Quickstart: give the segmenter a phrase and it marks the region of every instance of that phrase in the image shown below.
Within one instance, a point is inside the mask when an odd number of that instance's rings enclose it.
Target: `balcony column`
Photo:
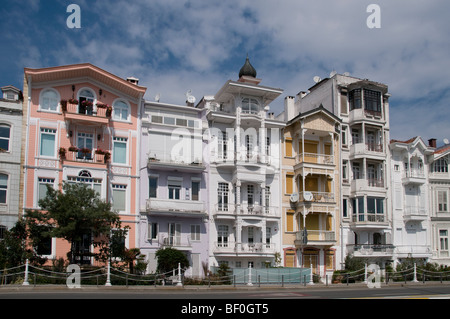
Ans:
[[[264,117],[261,122],[261,126],[259,134],[259,158],[260,156],[259,162],[264,163],[266,163],[266,135],[265,122]]]
[[[305,134],[307,130],[308,129],[303,129],[301,130],[302,138],[302,152],[301,156],[302,154],[301,162],[304,163],[304,140]]]
[[[331,154],[329,155],[333,156],[333,160],[334,158],[334,133],[330,132],[329,133],[331,141],[331,148],[330,152]],[[334,160],[333,161],[334,163]]]
[[[366,150],[366,145],[365,130],[365,122],[362,122],[361,131],[362,129],[362,142],[364,146],[364,150]]]
[[[237,253],[241,251],[242,235],[242,222],[240,217],[237,217],[235,224],[235,238],[235,249]]]
[[[265,183],[261,183],[260,187],[261,191],[261,202],[260,204],[261,208],[261,212],[264,213],[265,213],[265,201],[266,189],[266,185]]]

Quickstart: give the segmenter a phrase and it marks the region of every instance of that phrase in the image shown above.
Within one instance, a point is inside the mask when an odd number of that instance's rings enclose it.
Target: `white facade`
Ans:
[[[429,155],[434,151],[426,145],[420,137],[416,137],[407,141],[391,141],[390,147],[391,155],[391,174],[393,226],[394,263],[400,262],[407,258],[412,258],[428,262],[432,256],[431,250],[430,208],[428,204],[429,202],[428,171],[429,167],[427,163]]]
[[[429,170],[429,208],[431,216],[430,225],[431,229],[430,233],[431,237],[432,262],[444,265],[450,265],[449,241],[450,229],[450,209],[449,205],[450,187],[449,159],[450,153],[450,145],[444,145],[443,147],[435,148],[434,153],[428,156]]]
[[[22,144],[22,94],[19,89],[11,86],[2,87],[2,98],[0,98],[0,240],[2,235],[1,233],[3,229],[9,229],[14,226],[18,219],[20,207],[19,206],[20,180],[21,148],[17,146]]]
[[[271,114],[267,114],[271,102],[281,94],[282,90],[257,85],[260,80],[243,75],[238,81],[228,81],[215,96],[205,97],[199,107],[207,109],[206,117],[209,124],[208,144],[207,151],[209,155],[208,172],[209,196],[209,266],[214,267],[224,263],[233,268],[245,268],[251,266],[257,268],[275,264],[275,257],[281,246],[281,220],[280,209],[281,205],[280,150],[280,129],[284,126],[284,122],[275,120]]]

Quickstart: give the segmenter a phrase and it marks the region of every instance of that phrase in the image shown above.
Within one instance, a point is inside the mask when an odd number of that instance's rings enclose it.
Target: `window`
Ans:
[[[218,234],[217,243],[218,247],[228,247],[228,226],[226,225],[218,225]]]
[[[40,154],[41,156],[45,156],[54,157],[55,155],[55,147],[56,133],[56,129],[41,128],[40,130],[41,134],[40,139]]]
[[[102,180],[103,179],[96,178],[92,178],[90,172],[86,170],[83,170],[79,172],[78,176],[67,176],[69,177],[67,179],[69,183],[84,183],[95,191],[101,196]]]
[[[200,241],[200,225],[191,225],[191,240],[194,241]]]
[[[227,133],[225,132],[219,132],[218,139],[218,155],[219,159],[223,160],[227,159],[227,150],[228,146],[227,137]]]
[[[288,157],[292,157],[292,140],[288,139],[286,139],[285,142],[285,156]]]
[[[352,110],[361,108],[361,89],[356,89],[351,91],[350,91],[348,95],[349,103],[350,107],[350,111]]]
[[[247,199],[248,207],[253,207],[254,203],[254,186],[252,185],[247,185]]]
[[[257,114],[259,110],[259,104],[257,100],[253,98],[244,98],[242,101],[242,111],[243,113],[252,114]]]
[[[267,210],[270,206],[270,202],[271,202],[270,198],[271,198],[270,186],[266,186],[265,191],[265,206]]]
[[[78,109],[80,114],[83,114],[92,115],[93,107],[93,105],[95,101],[95,96],[93,92],[89,89],[82,89],[79,93],[79,105]]]
[[[40,200],[46,197],[47,193],[47,185],[54,186],[54,181],[56,181],[52,178],[38,178],[38,196],[37,200],[38,206]]]
[[[126,209],[126,190],[127,186],[125,185],[113,184],[112,187],[112,194],[113,210],[118,212],[127,210]]]
[[[179,200],[180,199],[181,183],[180,181],[169,180],[168,183],[168,190],[169,194],[168,198],[171,199]]]
[[[343,162],[342,168],[343,166],[342,171],[342,177],[344,181],[344,182],[348,182],[348,162],[349,161],[345,160]]]
[[[57,111],[59,101],[58,96],[58,95],[55,90],[50,89],[46,89],[48,90],[43,91],[40,98],[40,110],[53,111]]]
[[[284,260],[285,264],[285,267],[295,267],[296,263],[296,255],[295,250],[289,249],[287,250],[285,250],[285,256]]]
[[[116,120],[128,121],[129,119],[129,108],[128,104],[123,101],[117,101],[113,103],[113,119]]]
[[[266,227],[266,248],[270,248],[272,234],[271,231],[271,227]]]
[[[126,164],[127,162],[127,138],[117,137],[113,137],[113,163],[122,164]]]
[[[47,236],[44,235],[42,239],[41,237],[35,248],[35,251],[37,255],[42,256],[48,256],[52,254],[52,239],[51,237],[47,235]],[[50,226],[43,225],[39,225],[38,228],[43,230],[42,232],[40,231],[38,232],[42,234],[48,231],[50,231]]]
[[[448,162],[446,157],[442,157],[444,158],[440,158],[434,162],[433,169],[434,172],[443,173],[448,173]]]
[[[438,199],[438,211],[441,212],[447,212],[448,210],[447,202],[448,204],[447,197],[447,191],[445,190],[439,190],[437,191]]]
[[[254,242],[254,228],[252,227],[248,227],[248,242],[249,244],[253,244]]]
[[[356,179],[361,179],[362,177],[360,173],[360,167],[359,163],[353,163],[352,166],[353,173],[353,177],[354,181]]]
[[[229,191],[228,184],[226,183],[222,183],[222,182],[218,184],[218,210],[221,211],[228,211],[228,201]]]
[[[9,126],[4,124],[0,124],[0,150],[6,151],[10,151],[9,150],[10,133],[11,127]]]
[[[158,231],[158,223],[148,223],[148,240],[150,240],[157,239]]]
[[[293,187],[294,175],[288,174],[286,174],[286,194],[292,194],[293,192]]]
[[[365,110],[374,112],[381,113],[381,93],[379,92],[366,89],[364,89],[364,100]]]
[[[89,133],[78,133],[77,146],[79,150],[77,156],[77,158],[82,159],[92,159],[93,139],[93,134]]]
[[[448,252],[448,230],[439,230],[439,234],[440,248],[441,251],[445,251]]]
[[[149,177],[149,198],[156,198],[157,196],[157,190],[158,178],[156,177]]]
[[[197,201],[199,200],[200,182],[201,181],[192,181],[191,184],[191,188],[192,198],[191,198],[192,200]]]
[[[294,230],[294,212],[289,211],[287,212],[286,213],[286,232],[293,232]]]
[[[8,175],[4,174],[0,174],[0,204],[6,204],[7,202],[7,195],[8,179]]]
[[[343,199],[342,208],[342,215],[344,218],[348,217],[347,204],[348,199],[346,198]]]
[[[246,157],[247,159],[251,159],[253,156],[253,147],[254,141],[253,143],[254,137],[251,135],[247,135],[245,136],[246,150]]]

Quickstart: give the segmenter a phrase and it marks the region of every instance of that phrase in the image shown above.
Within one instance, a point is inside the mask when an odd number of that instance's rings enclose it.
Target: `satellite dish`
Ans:
[[[345,72],[344,75],[345,76],[349,76],[351,74],[349,72]]]
[[[443,139],[444,144],[448,145],[450,143],[448,139],[446,138]]]
[[[337,74],[337,72],[333,70],[330,74],[329,78],[330,76],[330,78]]]
[[[312,201],[313,197],[313,196],[312,192],[308,191],[304,191],[303,193],[303,197],[305,201]]]
[[[193,103],[191,104],[195,103],[196,99],[191,93],[191,90],[190,90],[186,92],[186,101],[189,103]]]
[[[155,96],[154,100],[157,102],[161,101],[160,100],[160,94],[159,93]]]
[[[314,76],[313,80],[314,80],[315,83],[317,83],[321,81],[321,78],[318,76]]]
[[[196,99],[194,96],[190,95],[189,97],[188,95],[187,101],[190,103],[195,103]]]
[[[299,199],[299,194],[297,193],[293,193],[292,195],[291,193],[290,200],[290,201],[294,203],[298,201]]]

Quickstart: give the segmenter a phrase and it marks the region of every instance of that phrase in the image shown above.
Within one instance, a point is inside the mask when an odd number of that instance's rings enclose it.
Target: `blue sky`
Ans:
[[[227,80],[235,80],[247,54],[262,80],[261,84],[283,89],[285,93],[271,105],[271,110],[277,114],[282,111],[284,97],[306,90],[313,85],[313,76],[328,77],[331,71],[348,72],[353,76],[369,79],[387,84],[392,95],[390,102],[391,139],[405,139],[419,135],[424,139],[437,138],[440,146],[444,138],[450,138],[450,23],[447,16],[450,11],[450,2],[446,0],[419,1],[415,0],[318,0],[169,0],[97,1],[77,0],[63,1],[25,0],[17,1],[3,0],[0,11],[2,36],[0,86],[11,84],[23,89],[23,67],[46,67],[67,64],[89,62],[121,77],[134,76],[140,78],[140,84],[148,88],[146,98],[150,100],[160,93],[162,102],[182,104],[189,89],[198,101],[202,96],[216,93]],[[71,29],[66,26],[67,6],[72,3],[81,6],[81,29]],[[370,14],[365,11],[369,4],[378,4],[381,10],[381,28],[371,29],[367,27],[366,21]]]

